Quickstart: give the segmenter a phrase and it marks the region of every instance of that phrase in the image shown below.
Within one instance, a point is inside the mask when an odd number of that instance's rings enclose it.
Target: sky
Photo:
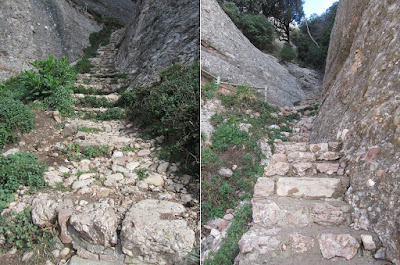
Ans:
[[[304,0],[305,4],[304,2],[303,9],[305,14],[307,18],[312,14],[315,13],[318,15],[320,15],[326,11],[334,2],[339,1],[337,0]]]

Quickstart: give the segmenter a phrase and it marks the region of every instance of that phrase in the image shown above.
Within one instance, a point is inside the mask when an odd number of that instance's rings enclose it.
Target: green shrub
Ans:
[[[54,110],[58,110],[62,116],[70,116],[74,114],[74,110],[73,105],[72,107],[74,101],[71,95],[73,91],[70,89],[62,86],[58,86],[60,87],[55,88],[52,93],[51,95],[44,99],[44,104],[50,109]]]
[[[82,74],[87,73],[90,71],[93,66],[91,62],[88,58],[89,57],[84,57],[78,61],[75,66],[77,72]]]
[[[215,150],[220,151],[226,150],[230,147],[237,145],[242,145],[246,143],[246,142],[250,140],[249,134],[245,131],[240,130],[238,125],[229,119],[228,121],[220,125],[214,132],[211,138],[212,140],[212,145]]]
[[[235,3],[231,2],[227,2],[223,3],[221,7],[222,7],[225,12],[232,20],[235,24],[239,24],[240,18],[240,11],[238,7],[237,7]]]
[[[0,82],[0,98],[3,98],[8,97],[17,100],[21,100],[21,101],[25,99],[28,93],[28,92],[24,85],[23,84],[20,76],[16,76],[16,77],[9,78],[9,79],[3,82]]]
[[[251,43],[259,49],[269,52],[273,52],[274,49],[273,42],[275,38],[275,31],[274,27],[268,20],[264,15],[245,14],[241,16],[239,23],[239,27],[245,36],[249,39]]]
[[[46,60],[42,61],[37,60],[30,64],[35,68],[37,72],[33,70],[24,71],[21,75],[21,79],[23,84],[28,91],[27,99],[43,99],[53,94],[56,89],[60,86],[68,88],[72,88],[76,79],[76,73],[73,67],[69,65],[66,57],[64,57],[59,60],[56,59],[52,56],[48,56]]]
[[[13,133],[17,131],[24,133],[31,131],[34,127],[35,121],[35,115],[33,111],[29,107],[25,105],[20,101],[8,97],[6,98],[0,98],[0,124],[2,124],[2,129],[9,133]]]
[[[143,127],[150,128],[153,135],[164,135],[165,139],[161,153],[161,157],[171,160],[179,161],[184,161],[186,166],[191,166],[198,174],[198,164],[194,165],[199,159],[200,148],[199,147],[199,102],[200,98],[199,87],[199,65],[197,63],[186,67],[175,65],[161,72],[161,82],[150,88],[142,88],[129,92],[131,95],[124,94],[121,103],[126,104],[130,111],[128,115],[130,119],[137,121]]]
[[[6,157],[0,155],[0,212],[5,208],[7,203],[13,200],[13,193],[17,190],[20,185],[28,186],[33,189],[45,187],[44,174],[46,168],[45,164],[41,164],[36,156],[29,153],[18,153],[10,155]]]
[[[280,61],[283,62],[288,62],[292,61],[296,58],[296,54],[295,50],[291,44],[286,42],[283,46],[281,50],[279,55],[280,57]]]
[[[201,86],[202,90],[202,97],[203,99],[207,99],[214,98],[217,94],[219,87],[219,85],[215,83],[217,82],[211,81],[209,82],[207,82],[203,87],[203,85]]]
[[[32,209],[28,208],[18,213],[5,214],[0,217],[0,236],[4,237],[6,243],[3,245],[3,249],[8,249],[13,247],[20,248],[31,248],[34,244],[52,240],[52,234],[45,232],[37,226],[33,224],[31,214],[31,210]]]
[[[108,157],[110,154],[110,148],[108,145],[98,146],[89,146],[81,149],[77,144],[67,144],[64,149],[64,151],[66,154],[68,159],[74,161],[79,161],[83,159],[88,159],[98,157]]]

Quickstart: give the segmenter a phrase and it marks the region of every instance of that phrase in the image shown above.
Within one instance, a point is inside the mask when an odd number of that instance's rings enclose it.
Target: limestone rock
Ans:
[[[376,245],[374,241],[372,236],[371,235],[367,235],[363,234],[362,233],[361,238],[363,245],[364,249],[372,251],[376,249]]]
[[[192,248],[195,241],[195,236],[193,231],[189,229],[185,220],[178,219],[177,216],[185,213],[185,208],[180,204],[174,202],[154,200],[143,200],[133,205],[126,214],[122,223],[121,238],[122,249],[124,253],[131,257],[141,255],[153,260],[159,264],[175,264],[182,260]]]
[[[311,210],[310,214],[313,218],[313,222],[318,224],[321,225],[338,225],[342,224],[345,220],[344,214],[342,210],[338,207],[336,207],[328,203],[317,203]]]
[[[32,204],[32,211],[31,211],[33,223],[41,227],[43,227],[50,226],[58,214],[56,212],[57,204],[53,199],[49,198],[48,194],[42,194],[44,193],[37,195],[37,197],[33,199]]]
[[[280,196],[308,197],[325,197],[329,198],[333,196],[336,191],[340,188],[340,179],[330,178],[316,178],[302,177],[296,178],[280,177],[276,185],[277,193]]]
[[[114,174],[113,174],[106,176],[106,179],[104,183],[105,186],[116,186],[118,182],[124,179],[124,175],[121,173],[116,173]]]
[[[339,235],[331,234],[321,234],[318,236],[318,240],[320,248],[322,255],[325,259],[329,259],[335,257],[335,256],[339,257],[343,257],[348,260],[352,259],[357,253],[359,246],[360,246],[357,240],[349,234],[337,234]]]
[[[277,175],[285,175],[289,170],[289,164],[287,163],[287,159],[285,155],[283,154],[275,154],[271,156],[270,164],[269,162],[268,166],[265,168],[264,175],[264,176],[268,176],[266,177]]]
[[[287,157],[289,162],[312,162],[316,160],[315,156],[313,153],[309,152],[290,152],[289,154],[288,152],[288,157]]]
[[[254,192],[253,196],[256,197],[267,197],[273,194],[274,194],[275,188],[275,182],[274,180],[270,178],[261,177],[257,179],[257,182],[254,188]]]
[[[272,227],[276,226],[283,227],[292,226],[301,227],[305,227],[309,225],[308,217],[305,210],[303,206],[295,206],[295,208],[288,210],[280,207],[274,202],[270,200],[258,200],[252,202],[253,208],[253,222],[257,225],[264,227]]]
[[[107,201],[108,200],[104,200],[96,203],[91,203],[83,207],[82,212],[73,214],[70,219],[70,223],[76,231],[78,231],[81,236],[90,243],[95,244],[106,246],[106,247],[116,245],[117,241],[117,236],[116,231],[118,223],[118,220],[113,208]]]
[[[95,181],[95,179],[87,179],[83,180],[77,181],[72,184],[72,189],[74,190],[79,189],[85,187],[86,187],[91,184],[91,183]]]
[[[280,229],[271,229],[267,230],[263,229],[251,229],[242,236],[238,243],[240,251],[243,254],[249,253],[258,250],[264,254],[274,251],[279,246],[280,242],[277,238],[276,235],[279,233]]]
[[[316,166],[317,171],[321,173],[325,173],[329,175],[331,175],[337,172],[339,168],[339,164],[337,163],[317,163]]]
[[[293,251],[296,253],[304,253],[310,250],[314,247],[314,239],[310,237],[309,237],[296,233],[289,235],[289,239],[288,243]]]
[[[222,168],[218,170],[218,174],[223,177],[227,177],[228,178],[232,176],[233,174],[232,170],[231,170],[227,168]]]
[[[312,167],[312,163],[294,163],[293,166],[293,173],[298,175],[303,176],[307,173],[305,172]]]
[[[164,184],[164,180],[161,174],[153,173],[144,179],[144,182],[150,185],[153,185],[158,187],[162,187]]]

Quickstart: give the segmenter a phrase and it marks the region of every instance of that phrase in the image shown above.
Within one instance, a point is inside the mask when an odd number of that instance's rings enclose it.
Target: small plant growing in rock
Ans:
[[[148,175],[149,169],[145,168],[137,168],[139,169],[135,169],[135,171],[137,175],[139,180],[141,180],[145,179]]]

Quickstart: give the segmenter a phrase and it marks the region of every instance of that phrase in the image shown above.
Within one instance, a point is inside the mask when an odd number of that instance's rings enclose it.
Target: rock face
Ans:
[[[194,232],[187,227],[186,221],[180,220],[178,216],[185,212],[185,208],[180,204],[168,201],[152,200],[143,200],[133,205],[126,215],[122,225],[121,235],[122,251],[130,257],[145,256],[146,262],[160,264],[177,264],[184,258],[191,249],[195,241],[195,237]]]
[[[38,1],[30,0],[6,0],[1,2],[0,9],[0,24],[2,25],[0,29],[0,80],[5,79],[30,67],[29,62],[39,59],[43,59],[50,55],[54,55],[57,59],[63,56],[68,56],[69,61],[75,61],[82,53],[82,49],[89,44],[89,36],[91,32],[97,31],[101,28],[88,15],[83,12],[78,11],[73,4],[65,0],[42,0]]]
[[[400,211],[398,204],[400,197],[399,167],[400,149],[400,82],[399,75],[400,53],[400,20],[398,13],[400,1],[358,0],[354,1],[344,0],[339,3],[335,26],[332,32],[323,87],[326,91],[320,111],[315,123],[311,139],[315,142],[345,138],[343,149],[345,154],[351,178],[347,199],[353,207],[356,227],[371,230],[377,233],[386,249],[387,257],[396,264],[400,264],[400,240],[398,218]],[[333,120],[336,126],[331,126]]]
[[[135,1],[131,0],[71,0],[74,2],[84,7],[94,11],[104,16],[116,18],[124,25],[128,24],[130,18],[133,11],[135,7]]]
[[[137,1],[135,10],[132,15],[123,38],[124,38],[119,50],[116,64],[120,71],[135,74],[134,85],[148,85],[158,80],[158,72],[176,63],[187,65],[197,61],[199,57],[199,1],[183,0],[174,1],[170,0],[166,1],[162,0],[148,1],[139,0]]]
[[[201,48],[202,56],[201,61],[203,69],[215,76],[220,76],[222,81],[253,86],[263,88],[268,85],[268,101],[279,106],[290,105],[295,101],[301,100],[305,98],[306,94],[300,83],[284,66],[280,65],[275,57],[263,53],[253,46],[247,38],[240,32],[229,18],[220,7],[216,0],[204,0],[201,4],[201,35],[202,33]]]

